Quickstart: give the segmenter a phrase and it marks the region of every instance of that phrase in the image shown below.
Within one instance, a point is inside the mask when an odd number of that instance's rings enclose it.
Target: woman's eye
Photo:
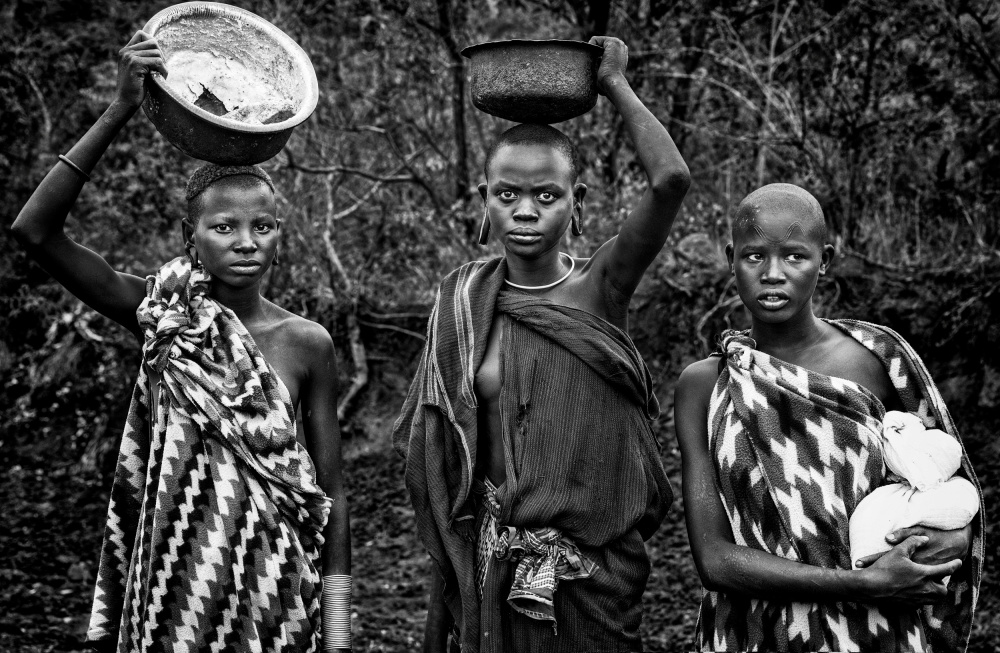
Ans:
[[[804,255],[795,253],[796,254],[789,254],[787,258],[793,262],[800,262],[806,259],[805,258]]]
[[[763,259],[762,255],[758,254],[749,254],[746,257],[748,261],[754,262],[761,262]]]

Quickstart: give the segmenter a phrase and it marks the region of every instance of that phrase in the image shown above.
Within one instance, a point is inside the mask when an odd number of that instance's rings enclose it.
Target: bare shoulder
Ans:
[[[608,273],[608,262],[614,241],[616,236],[599,247],[590,257],[572,257],[576,268],[575,281],[565,286],[573,295],[573,300],[579,303],[582,308],[603,318],[622,328],[627,324],[627,313],[631,295],[621,291],[611,283]]]
[[[616,235],[607,241],[596,250],[589,259],[576,259],[578,265],[583,264],[582,273],[587,276],[588,280],[597,289],[606,294],[610,289],[611,293],[608,299],[613,302],[625,301],[626,305],[631,295],[620,291],[610,283],[609,270],[610,259],[618,236]]]
[[[283,346],[292,349],[297,354],[301,355],[303,361],[325,360],[334,353],[334,346],[332,338],[326,328],[316,322],[294,314],[268,301],[273,317],[268,330],[277,335]]]
[[[712,393],[719,376],[719,357],[710,357],[691,364],[681,373],[675,389],[674,402],[675,433],[686,460],[692,452],[700,451],[707,441],[708,417]]]
[[[886,405],[894,405],[899,401],[887,371],[879,358],[851,336],[834,327],[830,327],[830,331],[821,364],[828,369],[818,370],[830,375],[850,380],[868,389]]]
[[[720,357],[708,357],[691,364],[686,367],[679,377],[675,391],[677,395],[681,396],[707,404],[719,376],[719,367]]]

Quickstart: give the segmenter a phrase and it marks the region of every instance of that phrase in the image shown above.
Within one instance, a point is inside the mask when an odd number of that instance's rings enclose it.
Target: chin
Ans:
[[[752,320],[768,324],[780,324],[789,321],[793,315],[793,313],[783,310],[779,311],[751,311]]]
[[[780,324],[791,321],[801,314],[804,309],[809,305],[787,305],[779,310],[769,311],[759,307],[750,310],[753,319],[766,324]]]
[[[537,242],[528,244],[523,244],[505,240],[504,247],[506,253],[513,254],[525,259],[536,259],[558,246],[558,241],[554,242],[549,241],[544,238]]]
[[[259,271],[252,275],[235,274],[228,271],[224,274],[220,274],[210,273],[214,281],[221,283],[234,288],[245,288],[253,286],[261,281],[267,268],[263,268]]]

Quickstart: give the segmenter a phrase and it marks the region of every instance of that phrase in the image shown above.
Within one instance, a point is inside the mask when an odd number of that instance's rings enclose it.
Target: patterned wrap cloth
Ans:
[[[203,268],[192,269],[187,257],[179,257],[147,279],[147,296],[136,312],[144,337],[143,362],[133,393],[112,490],[88,637],[89,642],[115,640],[119,651],[225,651],[264,652],[317,650],[320,642],[321,575],[317,565],[330,503],[315,480],[315,472],[308,454],[296,441],[294,414],[287,389],[259,351],[246,329],[231,311],[207,296],[210,278]],[[149,367],[160,376],[157,405],[151,413]]]
[[[851,569],[848,533],[849,516],[866,495],[887,481],[880,445],[881,421],[886,411],[879,400],[863,387],[848,380],[821,375],[758,352],[748,334],[730,331],[722,335],[725,364],[713,392],[709,414],[709,446],[716,465],[717,485],[737,543],[802,563],[829,568]],[[982,571],[983,526],[978,516],[973,526],[973,545],[961,568],[950,580],[948,599],[922,609],[847,602],[787,603],[705,591],[696,636],[700,651],[964,651],[967,646]],[[883,364],[906,410],[918,414],[927,426],[942,429],[960,441],[953,421],[920,358],[898,334],[884,327],[853,320],[829,321],[871,351]],[[980,488],[966,455],[960,473]]]
[[[596,566],[582,554],[576,544],[553,527],[521,528],[500,525],[501,510],[499,490],[486,478],[483,489],[476,492],[483,496],[480,518],[479,539],[477,553],[477,573],[479,596],[482,600],[490,562],[495,556],[496,560],[517,562],[513,580],[507,600],[512,608],[534,619],[550,621],[557,633],[557,625],[554,606],[554,597],[559,581],[588,578],[593,574]]]
[[[418,533],[444,580],[444,599],[458,629],[463,653],[573,653],[641,650],[642,595],[651,569],[644,543],[661,524],[672,497],[650,424],[659,409],[646,366],[626,333],[599,317],[528,294],[505,289],[506,261],[500,258],[465,265],[443,279],[429,322],[425,349],[393,434],[394,446],[406,459],[406,483],[415,514]],[[507,474],[505,481],[491,492],[477,494],[474,474],[479,437],[475,374],[483,360],[495,319],[500,331],[500,409]]]

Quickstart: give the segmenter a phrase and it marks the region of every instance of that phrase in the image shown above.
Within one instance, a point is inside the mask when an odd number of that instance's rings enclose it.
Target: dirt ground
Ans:
[[[98,474],[81,475],[73,466],[39,458],[10,467],[0,483],[0,505],[4,506],[0,546],[0,652],[86,651],[83,641],[92,594],[92,586],[108,494]],[[403,462],[392,450],[388,440],[389,419],[377,423],[380,437],[348,441],[345,447],[346,475],[351,501],[355,583],[355,651],[401,652],[418,649],[425,612],[425,589],[430,561],[415,538],[413,516],[402,484]],[[684,651],[690,648],[701,591],[684,530],[682,503],[678,497],[663,526],[647,545],[654,565],[646,595],[645,642],[647,651]],[[970,651],[982,653],[1000,651],[1000,592],[994,571],[996,563],[995,540],[987,542],[987,570]],[[987,523],[995,525],[1000,517],[996,485],[1000,477],[1000,443],[984,433],[982,438],[966,437],[986,494]],[[663,460],[675,492],[680,494],[680,459],[666,435],[668,425],[662,423]]]

